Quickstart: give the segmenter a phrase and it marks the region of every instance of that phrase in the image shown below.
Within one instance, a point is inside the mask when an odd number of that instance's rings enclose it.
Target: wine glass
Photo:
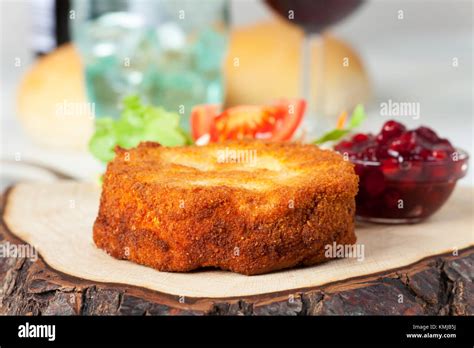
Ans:
[[[307,109],[304,124],[305,131],[308,136],[315,136],[316,125],[320,129],[328,128],[327,120],[324,116],[325,99],[323,86],[325,69],[324,62],[324,41],[322,33],[325,28],[339,21],[354,11],[364,0],[265,0],[268,5],[278,14],[290,22],[294,23],[302,28],[304,32],[304,37],[302,45],[300,75],[300,96],[307,101]],[[311,49],[313,42],[316,47],[317,57],[314,57],[316,61],[315,67],[311,64],[312,60]],[[316,77],[313,87],[311,79],[313,67]],[[314,97],[314,90],[318,91]]]

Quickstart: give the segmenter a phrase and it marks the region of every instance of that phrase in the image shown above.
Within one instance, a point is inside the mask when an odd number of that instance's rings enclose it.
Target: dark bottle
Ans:
[[[69,28],[70,4],[70,0],[37,0],[31,2],[31,41],[32,49],[36,55],[43,55],[53,50],[60,45],[70,41]]]

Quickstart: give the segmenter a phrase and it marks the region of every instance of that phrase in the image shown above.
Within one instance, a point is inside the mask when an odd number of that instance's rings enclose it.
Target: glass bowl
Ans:
[[[355,171],[359,176],[359,191],[356,197],[356,215],[359,220],[382,223],[398,224],[403,223],[417,223],[427,218],[437,211],[447,200],[455,187],[457,180],[466,175],[469,155],[461,149],[456,149],[452,156],[442,161],[411,161],[398,163],[396,159],[388,159],[378,162],[350,159],[355,166]]]

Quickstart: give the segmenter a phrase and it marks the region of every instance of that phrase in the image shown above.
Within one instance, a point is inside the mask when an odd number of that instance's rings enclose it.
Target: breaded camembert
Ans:
[[[183,147],[163,147],[156,143],[146,142],[131,150],[117,148],[115,158],[108,166],[104,178],[99,213],[94,225],[93,237],[96,245],[116,258],[125,259],[163,271],[184,272],[204,267],[214,267],[250,275],[259,274],[300,265],[310,265],[326,261],[325,246],[335,244],[355,244],[354,224],[355,200],[359,180],[351,164],[333,151],[319,149],[315,146],[290,143],[269,143],[250,141]]]

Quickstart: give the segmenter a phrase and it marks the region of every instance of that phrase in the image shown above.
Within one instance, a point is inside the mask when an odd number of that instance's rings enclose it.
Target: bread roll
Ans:
[[[267,102],[272,98],[291,97],[299,97],[301,47],[303,37],[303,33],[299,28],[280,19],[274,19],[267,22],[259,23],[236,30],[231,35],[231,43],[226,64],[227,86],[227,97],[226,101],[228,105],[251,104],[259,104]],[[329,35],[324,35],[324,73],[323,80],[325,105],[322,109],[325,114],[335,117],[344,109],[349,110],[358,103],[363,103],[367,101],[370,94],[369,81],[360,58],[349,46],[341,40]],[[317,100],[317,86],[313,83],[312,97]],[[312,82],[316,79],[317,69],[312,69]],[[317,47],[313,47],[313,61],[316,65],[316,51]]]
[[[89,139],[93,131],[94,122],[88,108],[89,104],[86,102],[86,98],[82,65],[78,54],[73,45],[68,44],[59,48],[50,54],[41,58],[24,77],[20,85],[18,93],[18,114],[23,127],[33,140],[40,144],[52,147],[74,150],[85,150]]]

